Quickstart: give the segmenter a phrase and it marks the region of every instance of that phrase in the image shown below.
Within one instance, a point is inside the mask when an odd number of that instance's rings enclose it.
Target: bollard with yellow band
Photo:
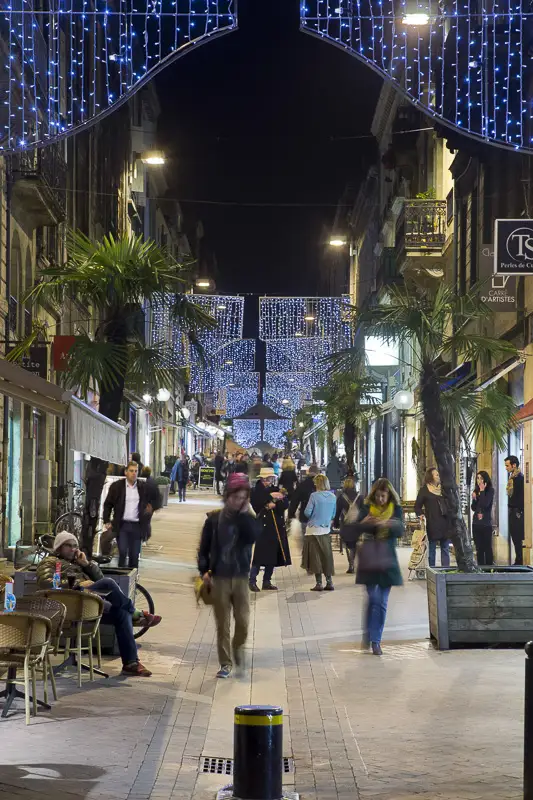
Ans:
[[[234,755],[233,796],[238,800],[281,800],[283,794],[282,787],[283,765],[283,709],[275,706],[250,706],[235,707],[234,734]]]

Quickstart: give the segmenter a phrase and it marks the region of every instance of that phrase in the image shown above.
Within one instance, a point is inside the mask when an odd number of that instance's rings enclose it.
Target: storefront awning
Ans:
[[[492,384],[496,382],[518,366],[525,363],[525,358],[521,356],[519,357],[509,359],[497,367],[493,369],[489,375],[483,377],[480,384],[475,391],[482,391]]]
[[[0,393],[45,412],[64,418],[67,416],[69,402],[72,394],[15,364],[0,358]]]
[[[515,416],[516,422],[522,423],[533,420],[533,399],[530,399],[526,404],[519,409]]]
[[[128,459],[127,436],[127,428],[110,420],[77,398],[73,396],[70,401],[68,412],[68,440],[70,449],[116,464],[126,464]]]

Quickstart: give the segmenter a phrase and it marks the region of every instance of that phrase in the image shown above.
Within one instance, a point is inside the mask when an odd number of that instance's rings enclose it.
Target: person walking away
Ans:
[[[334,565],[330,531],[336,508],[336,498],[332,491],[327,489],[327,479],[325,475],[317,474],[314,478],[315,491],[310,496],[305,512],[307,518],[302,557],[302,566],[309,574],[315,576],[316,584],[310,591],[334,591],[332,576],[334,572]],[[326,579],[326,584],[323,588],[322,579],[323,573]]]
[[[357,491],[353,477],[346,477],[342,486],[342,491],[337,498],[335,516],[333,524],[333,528],[339,531],[342,539],[342,527],[347,514],[351,507],[355,509],[359,510],[362,504],[362,499]],[[346,550],[348,562],[348,567],[347,574],[355,574],[355,545],[346,546]]]
[[[140,475],[142,471],[143,467],[143,463],[142,463],[140,455],[138,452],[135,452],[131,454],[130,461],[131,461],[136,463],[138,467],[138,475]]]
[[[331,457],[326,469],[326,475],[329,481],[331,489],[336,492],[340,490],[345,473],[339,460],[334,453]]]
[[[176,494],[176,480],[177,466],[181,457],[178,454],[175,459],[172,469],[169,476],[170,482],[170,487],[169,494]]]
[[[279,478],[279,487],[286,490],[289,501],[291,500],[298,482],[294,463],[291,457],[283,458],[281,474]]]
[[[186,455],[182,454],[181,458],[177,460],[172,470],[170,478],[171,482],[177,482],[178,488],[179,502],[186,502],[186,490],[189,479],[189,463]]]
[[[302,533],[305,537],[305,530],[308,522],[308,518],[305,511],[309,502],[311,495],[315,492],[316,488],[314,478],[319,472],[317,464],[310,465],[307,477],[297,485],[296,489],[290,501],[288,513],[289,522],[298,515],[302,528]]]
[[[515,554],[514,565],[523,565],[524,521],[524,477],[520,469],[520,463],[516,456],[511,455],[505,459],[505,467],[508,474],[507,490],[508,502],[508,512],[509,534],[514,546]]]
[[[113,625],[122,662],[122,672],[127,675],[142,677],[150,677],[152,673],[139,662],[137,647],[133,632],[133,626],[154,627],[160,623],[162,618],[144,611],[136,610],[130,598],[124,595],[117,583],[111,578],[105,578],[98,564],[88,559],[85,553],[80,550],[77,538],[72,533],[64,531],[56,535],[53,546],[54,553],[41,561],[37,568],[37,585],[40,590],[53,588],[57,562],[60,564],[60,574],[61,588],[68,588],[72,587],[81,591],[88,590],[97,594],[101,594],[104,601],[103,623]]]
[[[249,512],[250,486],[247,476],[237,473],[228,477],[223,495],[224,505],[222,510],[209,513],[203,527],[198,553],[198,569],[205,583],[212,588],[212,593],[217,635],[217,646],[220,669],[217,674],[218,678],[227,678],[231,675],[233,664],[240,669],[244,666],[244,646],[247,640],[249,620],[249,577],[252,549],[259,530],[258,523]],[[232,610],[235,622],[233,641],[229,642]]]
[[[285,524],[285,512],[288,506],[288,499],[273,486],[274,472],[272,468],[262,468],[257,482],[251,493],[251,504],[256,514],[260,527],[260,532],[255,546],[249,585],[251,591],[256,592],[260,591],[256,581],[260,570],[264,566],[264,573],[262,586],[263,590],[277,591],[277,587],[272,582],[273,573],[276,566],[287,566],[292,563]]]
[[[248,475],[249,471],[249,465],[243,454],[238,453],[236,457],[234,468],[234,472],[237,473]]]
[[[423,485],[419,491],[415,504],[415,514],[426,523],[426,531],[428,539],[428,562],[430,567],[436,567],[436,552],[437,542],[440,546],[441,567],[450,567],[450,540],[451,526],[445,499],[442,495],[440,477],[437,468],[431,468],[426,471]]]
[[[276,479],[277,479],[279,483],[279,477],[281,473],[281,465],[279,461],[278,454],[274,453],[271,460],[271,465],[274,471]]]
[[[138,480],[138,464],[131,460],[126,467],[125,479],[120,479],[111,484],[104,503],[103,512],[104,527],[106,531],[113,529],[117,541],[119,552],[119,568],[125,568],[126,564],[131,569],[138,568],[139,559],[142,543],[150,537],[150,525],[153,512],[161,508],[162,501],[155,482]],[[114,518],[111,523],[111,514]]]
[[[494,562],[492,543],[492,510],[494,498],[494,490],[489,474],[485,471],[480,471],[476,477],[476,486],[473,492],[471,508],[473,512],[472,529],[476,552],[477,561],[479,566],[492,566]]]
[[[225,463],[224,455],[220,452],[217,452],[214,459],[215,475],[216,491],[218,495],[222,494],[221,490],[220,485],[224,480],[224,476],[223,472]]]
[[[367,586],[367,606],[365,610],[363,644],[365,648],[371,647],[374,655],[382,656],[381,644],[391,586],[399,586],[403,583],[396,551],[396,541],[403,533],[403,513],[398,496],[388,480],[383,477],[374,483],[370,492],[359,512],[358,520],[351,525],[357,538],[362,540],[358,555],[356,583]]]

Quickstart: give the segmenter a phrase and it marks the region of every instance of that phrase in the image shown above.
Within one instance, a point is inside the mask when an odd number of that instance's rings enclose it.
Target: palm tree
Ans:
[[[91,319],[96,324],[93,337],[88,330],[80,334],[70,352],[64,379],[65,385],[85,396],[90,388],[99,392],[99,411],[111,420],[118,421],[126,387],[138,393],[155,394],[158,388],[172,389],[175,379],[175,357],[166,344],[148,345],[144,339],[144,309],[148,306],[169,306],[169,319],[177,322],[192,346],[199,347],[198,335],[203,329],[215,327],[217,322],[184,293],[188,283],[189,267],[176,261],[155,243],[130,234],[115,238],[110,234],[95,243],[81,233],[70,232],[68,244],[68,259],[65,264],[50,266],[41,270],[40,281],[24,298],[36,305],[51,300],[62,305],[65,298],[74,298],[82,305],[91,310]],[[90,550],[99,503],[108,464],[94,457],[88,466],[86,480],[86,510],[84,522],[84,546]],[[15,361],[41,332],[37,326],[32,335],[10,354]]]
[[[355,314],[355,322],[367,334],[398,345],[418,381],[418,395],[437,467],[441,477],[442,488],[453,530],[452,539],[459,569],[467,572],[475,570],[475,562],[461,510],[453,456],[448,434],[450,426],[458,427],[466,440],[486,441],[503,450],[506,435],[514,426],[515,405],[512,400],[494,385],[482,390],[475,379],[477,363],[485,367],[502,357],[516,356],[517,350],[511,343],[485,336],[482,326],[490,320],[492,312],[480,299],[482,293],[479,286],[474,286],[462,297],[458,296],[456,289],[442,282],[433,293],[414,285],[392,286],[385,302]],[[444,366],[455,361],[472,364],[471,380],[457,388],[441,389]],[[350,348],[333,356],[333,371],[349,375],[360,354],[360,349]]]

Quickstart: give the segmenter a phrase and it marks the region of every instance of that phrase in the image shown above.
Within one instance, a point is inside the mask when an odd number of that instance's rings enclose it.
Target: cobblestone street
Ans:
[[[233,707],[239,703],[274,703],[285,708],[285,755],[294,759],[295,771],[286,775],[286,783],[305,799],[446,800],[521,798],[522,719],[524,658],[522,650],[468,650],[439,653],[429,645],[424,582],[414,582],[392,592],[381,660],[360,652],[362,591],[345,572],[344,556],[336,555],[336,591],[329,594],[310,594],[311,581],[300,568],[293,543],[293,568],[275,571],[280,592],[254,596],[247,677],[216,682],[217,663],[211,610],[196,607],[191,586],[198,536],[205,512],[217,505],[216,497],[196,494],[184,506],[173,502],[159,514],[141,565],[142,578],[164,618],[161,625],[142,639],[141,660],[155,673],[150,680],[123,679],[118,661],[112,663],[109,680],[87,681],[79,692],[72,677],[58,679],[60,700],[26,727],[20,702],[15,715],[0,721],[1,755],[0,796],[38,800],[61,797],[109,800],[180,800],[212,798],[231,778],[198,772],[201,757],[232,758]],[[400,559],[405,568],[409,552],[403,550]]]

